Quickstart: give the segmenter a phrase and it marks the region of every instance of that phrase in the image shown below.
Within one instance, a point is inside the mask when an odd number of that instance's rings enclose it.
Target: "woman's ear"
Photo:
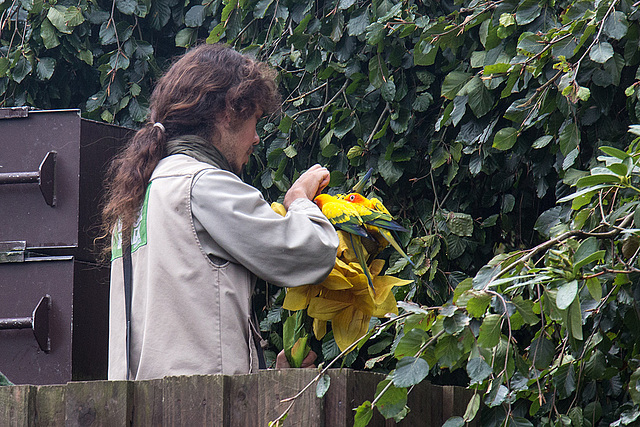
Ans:
[[[229,111],[225,110],[224,112],[218,115],[217,120],[218,127],[227,130],[231,129],[231,115]]]

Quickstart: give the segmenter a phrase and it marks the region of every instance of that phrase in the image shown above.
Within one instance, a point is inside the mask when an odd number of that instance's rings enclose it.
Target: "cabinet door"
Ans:
[[[0,119],[0,175],[19,172],[37,172],[41,163],[49,151],[57,152],[55,166],[55,184],[56,202],[54,206],[50,206],[46,203],[37,183],[22,183],[0,184],[0,216],[2,223],[0,230],[0,241],[26,241],[29,247],[63,246],[76,248],[78,241],[79,169],[81,120],[78,110],[64,110],[60,111],[32,112],[26,117]]]
[[[0,370],[15,384],[61,384],[72,380],[72,341],[74,262],[70,256],[62,260],[52,261],[40,261],[0,264],[0,319],[31,317],[41,298],[50,294],[49,327],[50,351],[47,353],[40,348],[31,329],[8,329],[0,330]]]

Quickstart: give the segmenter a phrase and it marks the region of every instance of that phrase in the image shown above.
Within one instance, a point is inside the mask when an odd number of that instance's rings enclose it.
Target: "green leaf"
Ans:
[[[528,56],[532,57],[541,53],[545,49],[546,43],[540,35],[529,32],[523,32],[518,39],[518,43],[517,48],[522,51],[522,53]]]
[[[88,112],[92,112],[96,110],[101,107],[104,103],[107,95],[105,90],[101,90],[89,98],[86,103],[86,109]]]
[[[530,23],[536,19],[539,16],[543,9],[538,1],[539,0],[522,0],[518,6],[516,10],[515,18],[517,25],[525,25]]]
[[[576,298],[578,290],[578,283],[576,280],[572,280],[563,284],[558,288],[558,292],[556,298],[556,304],[559,310],[563,310],[567,309]]]
[[[602,146],[598,148],[604,152],[604,153],[617,158],[624,161],[625,160],[631,156],[625,152],[614,147],[608,146]]]
[[[497,314],[488,314],[483,320],[480,330],[478,338],[478,344],[486,348],[492,348],[498,345],[500,341],[501,331],[501,326],[502,316]]]
[[[412,110],[419,112],[425,112],[433,102],[433,97],[428,91],[417,96],[412,105]]]
[[[574,369],[572,364],[568,363],[560,366],[553,375],[553,383],[556,387],[562,399],[570,396],[575,390],[575,374]]]
[[[340,150],[339,146],[332,144],[330,144],[323,148],[321,152],[323,157],[330,158],[336,156],[337,154]]]
[[[499,265],[494,266],[486,265],[481,268],[473,279],[473,288],[476,290],[484,290],[489,284],[492,279],[499,273],[501,269]]]
[[[578,128],[575,122],[571,121],[567,123],[561,130],[558,137],[558,143],[562,154],[566,156],[572,151],[578,147],[580,140],[580,133]]]
[[[403,170],[397,164],[390,160],[385,160],[384,156],[380,156],[378,162],[378,170],[381,176],[387,184],[391,185],[398,181],[403,174]]]
[[[47,80],[51,78],[55,69],[56,62],[54,58],[47,57],[43,57],[37,59],[36,71],[39,79],[43,80]]]
[[[85,19],[84,18],[82,11],[79,7],[75,6],[71,6],[66,9],[64,15],[64,19],[67,27],[75,27],[83,23]]]
[[[463,416],[465,422],[469,422],[473,420],[477,414],[480,407],[481,399],[480,394],[475,393],[467,405],[465,412],[464,417]]]
[[[472,74],[456,71],[448,73],[442,84],[441,92],[441,96],[446,98],[452,100],[457,96],[459,91],[463,88],[470,79]]]
[[[599,184],[617,184],[621,182],[620,176],[612,174],[597,174],[583,177],[579,179],[576,183],[576,188],[591,187],[595,186]]]
[[[588,378],[596,380],[600,380],[604,377],[607,366],[606,365],[606,358],[604,354],[599,350],[594,350],[585,363],[585,373]]]
[[[152,28],[159,31],[167,24],[171,16],[171,0],[155,0],[151,2],[150,17],[150,23]],[[229,12],[233,9],[236,4],[235,2],[230,1],[223,10],[221,21],[225,21],[228,17]],[[225,17],[223,12],[226,11],[230,9]]]
[[[381,23],[376,21],[369,25],[366,29],[366,37],[367,43],[372,45],[376,45],[384,39],[386,32],[385,26]]]
[[[523,299],[522,296],[518,296],[514,298],[513,297],[512,302],[516,307],[518,311],[522,317],[525,323],[532,325],[537,324],[541,319],[535,314],[533,309],[534,305],[534,302],[528,299]]]
[[[490,91],[485,86],[479,76],[474,76],[463,88],[458,95],[468,95],[468,102],[475,116],[478,118],[482,117],[492,109],[494,101]]]
[[[475,318],[479,318],[483,317],[491,301],[492,297],[489,293],[481,291],[473,291],[474,296],[467,301],[466,306],[468,313]]]
[[[369,423],[373,416],[373,410],[371,406],[371,401],[365,401],[356,409],[356,413],[354,417],[354,427],[366,427]]]
[[[400,340],[395,350],[394,355],[398,360],[404,357],[415,356],[421,348],[427,341],[430,338],[425,330],[415,328],[408,331]]]
[[[175,45],[181,47],[187,48],[194,45],[197,40],[197,30],[193,28],[184,28],[178,32],[175,37]]]
[[[381,88],[384,83],[389,80],[390,74],[385,61],[382,56],[378,54],[372,57],[369,62],[369,80],[372,85],[376,88]]]
[[[555,346],[551,341],[544,337],[540,337],[531,342],[529,353],[529,358],[533,363],[537,370],[542,370],[550,367],[555,354]]]
[[[630,378],[629,385],[629,393],[633,402],[637,405],[640,404],[640,367],[633,372]]]
[[[607,169],[608,169],[615,174],[620,176],[623,177],[628,175],[629,171],[628,166],[624,163],[614,163],[609,165],[608,164]]]
[[[32,71],[32,67],[31,63],[24,55],[20,55],[20,56],[12,72],[12,77],[15,82],[19,83]]]
[[[199,27],[203,25],[205,17],[205,13],[206,11],[204,5],[195,5],[189,9],[186,13],[184,19],[185,25],[189,27]]]
[[[415,47],[414,49],[413,56],[415,65],[422,66],[426,66],[433,65],[435,61],[437,52],[438,52],[438,47],[432,44],[425,39],[421,39]]]
[[[493,371],[490,365],[481,357],[476,357],[469,359],[466,366],[466,370],[471,382],[470,381],[470,385],[482,383]]]
[[[141,122],[145,121],[147,114],[147,109],[141,106],[136,98],[133,98],[130,102],[128,106],[129,112],[132,119],[137,122]]]
[[[576,298],[569,308],[569,328],[572,336],[577,340],[583,340],[582,315],[580,300],[579,298]]]
[[[388,102],[394,101],[393,100],[396,94],[396,88],[395,83],[391,80],[387,80],[381,87],[381,95],[384,100]]]
[[[465,425],[465,421],[462,417],[458,416],[454,416],[447,419],[447,421],[441,426],[444,427],[462,427]]]
[[[498,74],[500,74],[507,73],[511,67],[511,64],[503,63],[498,63],[496,64],[489,64],[484,66],[483,71],[483,75]]]
[[[614,52],[613,48],[610,43],[606,42],[600,42],[593,46],[589,53],[589,56],[592,61],[603,64],[613,57]]]
[[[43,20],[40,29],[40,34],[42,38],[44,46],[48,49],[52,49],[60,44],[56,31],[50,20],[48,18]]]
[[[115,3],[118,10],[122,13],[126,15],[133,15],[136,9],[137,5],[138,5],[137,0],[115,0]]]
[[[603,32],[609,37],[616,40],[621,40],[627,33],[629,25],[627,19],[626,14],[621,11],[614,11],[605,19],[603,27]]]
[[[404,410],[407,402],[407,390],[404,388],[398,388],[391,384],[384,394],[380,396],[377,403],[377,407],[380,413],[387,419],[394,417]],[[385,388],[389,382],[389,380],[383,380],[377,385],[376,394],[376,399]]]
[[[590,278],[586,280],[586,285],[588,289],[590,294],[595,301],[600,301],[602,297],[602,286],[599,280],[595,277]]]
[[[586,265],[596,261],[601,261],[603,260],[606,253],[606,251],[605,250],[601,250],[590,254],[586,257],[574,263],[574,272],[578,272],[580,268]]]
[[[401,359],[397,362],[396,369],[392,376],[393,384],[397,387],[409,387],[419,383],[429,374],[429,365],[425,360],[419,357],[408,356]]]
[[[473,233],[473,218],[469,214],[463,213],[448,213],[446,216],[446,222],[447,226],[451,232],[459,236],[465,236],[470,237]]]
[[[207,45],[208,44],[214,44],[218,42],[222,37],[222,36],[225,32],[225,27],[223,23],[220,23],[213,28],[210,33],[206,40]]]
[[[71,34],[73,32],[73,28],[69,28],[67,24],[65,14],[67,10],[64,6],[58,5],[49,8],[47,15],[48,20],[53,24],[57,30],[63,33]]]
[[[326,374],[324,374],[318,379],[316,389],[316,395],[318,398],[322,398],[326,393],[328,390],[330,386],[330,376]]]
[[[347,24],[347,31],[350,36],[358,36],[364,33],[369,23],[368,8],[367,8],[357,13],[352,14],[350,19]]]
[[[288,145],[283,151],[288,158],[293,158],[298,154],[296,148],[292,145]]]
[[[355,115],[350,115],[340,121],[333,129],[333,133],[338,139],[342,139],[345,135],[355,127],[357,123]]]
[[[449,335],[443,335],[438,341],[436,345],[435,352],[438,363],[442,367],[451,367],[458,363],[463,355],[461,349],[461,345],[456,337]]]
[[[507,127],[499,130],[496,134],[493,141],[493,147],[499,150],[503,151],[511,149],[515,143],[517,139],[518,134],[518,130],[512,127]]]
[[[9,69],[10,63],[9,59],[4,57],[0,57],[0,77],[4,77],[7,73]]]

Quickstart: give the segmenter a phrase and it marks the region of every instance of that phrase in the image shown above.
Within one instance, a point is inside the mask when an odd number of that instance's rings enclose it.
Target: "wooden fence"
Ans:
[[[309,369],[263,370],[256,374],[233,376],[186,376],[144,381],[104,381],[72,382],[62,385],[21,385],[0,387],[0,426],[165,426],[202,426],[267,427],[269,421],[277,418],[290,405],[280,401],[296,394],[315,377],[317,371]],[[385,375],[360,371],[332,369],[328,373],[330,377],[330,386],[323,398],[317,398],[315,385],[306,390],[295,402],[283,426],[302,427],[340,427],[353,425],[354,409],[366,400],[373,400],[376,386]],[[368,426],[441,426],[451,415],[463,415],[472,392],[460,387],[431,385],[425,381],[414,388],[409,395],[410,412],[404,420],[397,424],[392,420],[386,420],[376,411]]]

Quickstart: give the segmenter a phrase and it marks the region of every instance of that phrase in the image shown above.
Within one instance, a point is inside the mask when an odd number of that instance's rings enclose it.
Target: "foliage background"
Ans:
[[[347,189],[371,166],[375,171],[368,192],[378,196],[410,231],[401,237],[416,265],[412,267],[388,251],[389,273],[415,280],[414,285],[398,289],[402,315],[388,323],[372,322],[374,335],[342,360],[345,365],[390,373],[373,402],[365,403],[356,411],[356,422],[364,426],[374,406],[387,417],[403,418],[407,390],[421,380],[469,386],[477,391],[464,417],[448,421],[457,426],[478,416],[482,425],[631,425],[640,417],[639,365],[640,319],[637,265],[638,230],[637,151],[628,128],[639,120],[638,70],[640,43],[638,5],[629,1],[553,0],[314,0],[145,0],[81,1],[0,0],[0,106],[30,105],[39,108],[81,108],[84,117],[134,127],[145,121],[147,101],[155,80],[175,55],[200,41],[222,41],[269,62],[279,73],[284,102],[282,113],[260,123],[263,142],[249,163],[248,178],[272,201],[278,200],[301,171],[317,161],[332,170],[331,192]],[[277,288],[265,287],[261,327],[270,340],[270,358],[282,346],[281,327],[286,317]],[[330,334],[314,346],[323,361],[339,354]]]

